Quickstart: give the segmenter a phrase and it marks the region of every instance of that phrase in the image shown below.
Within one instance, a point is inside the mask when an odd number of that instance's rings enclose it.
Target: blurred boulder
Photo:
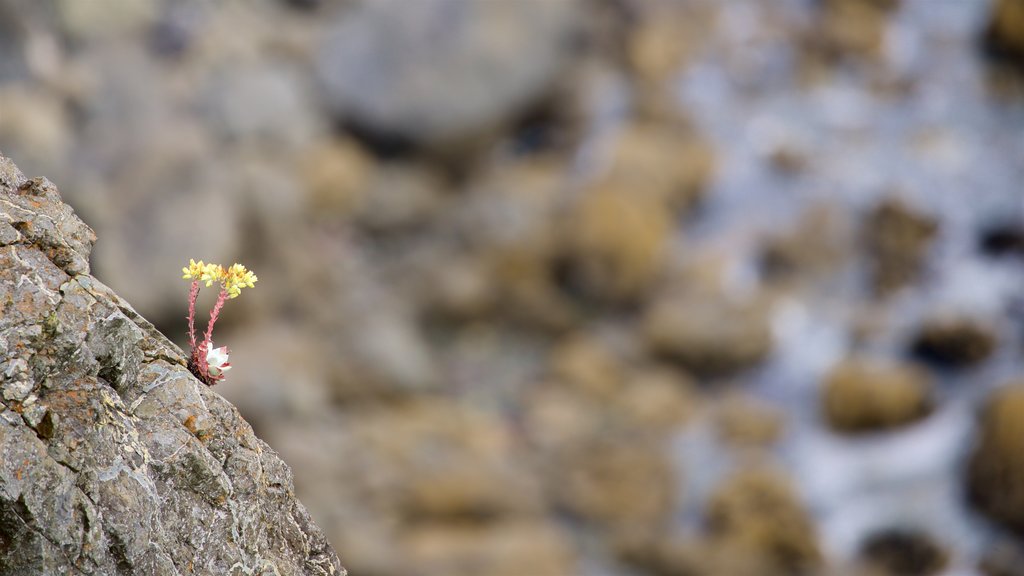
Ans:
[[[423,526],[415,527],[405,536],[404,543],[408,546],[410,563],[416,568],[410,573],[428,576],[521,576],[526,574],[540,576],[559,576],[579,573],[573,554],[570,550],[568,534],[549,522],[515,521],[485,529],[470,525]]]
[[[979,246],[984,253],[993,257],[1008,256],[1015,256],[1024,258],[1024,222],[1014,219],[1004,219],[1006,220],[993,222],[983,228],[979,236]]]
[[[996,0],[993,5],[989,22],[984,34],[984,44],[990,53],[1013,62],[1019,66],[1024,67],[1024,0]]]
[[[761,302],[741,301],[719,295],[685,295],[664,297],[656,301],[646,313],[643,330],[650,348],[657,354],[678,362],[686,368],[701,376],[716,376],[732,374],[753,367],[765,359],[772,349],[772,336],[769,328],[767,307]]]
[[[597,525],[616,530],[659,526],[670,517],[676,500],[675,480],[670,462],[663,446],[643,436],[633,437],[623,434],[608,434],[587,439],[550,456],[551,477],[549,487],[557,506],[575,517]]]
[[[674,224],[672,215],[662,203],[623,187],[605,187],[587,191],[573,208],[566,223],[566,258],[561,273],[562,279],[573,292],[611,302],[637,302],[648,292],[662,270],[662,264],[666,255]]]
[[[860,560],[869,568],[882,575],[893,576],[929,576],[941,573],[949,562],[949,553],[926,533],[920,531],[900,528],[879,531],[870,535],[862,544],[860,550]]]
[[[925,258],[938,229],[938,224],[933,218],[915,211],[900,200],[888,199],[876,205],[865,220],[862,231],[863,243],[870,259],[871,281],[876,294],[886,295],[917,280],[923,269]]]
[[[570,63],[582,16],[578,2],[531,0],[520,2],[494,2],[483,0],[427,0],[410,3],[399,0],[365,2],[339,13],[340,20],[323,46],[316,66],[327,103],[338,118],[378,141],[395,141],[435,147],[478,136],[505,124],[547,95]]]
[[[708,534],[712,542],[729,550],[732,557],[760,559],[759,569],[761,574],[802,574],[813,573],[823,560],[819,547],[813,522],[786,478],[773,472],[757,469],[752,469],[737,473],[720,484],[710,498],[705,513]],[[735,568],[723,572],[737,573]]]
[[[992,327],[975,319],[956,317],[943,317],[927,320],[921,325],[911,344],[911,349],[914,354],[922,359],[942,366],[955,368],[974,366],[983,362],[991,356],[997,345],[997,337]]]
[[[609,152],[607,170],[597,181],[611,187],[627,190],[634,195],[655,199],[676,215],[693,208],[703,199],[716,167],[714,149],[696,130],[678,117],[633,120],[625,124],[613,138]]]
[[[822,397],[822,407],[826,421],[833,430],[846,433],[857,433],[887,430],[919,420],[931,412],[933,403],[931,385],[927,372],[911,364],[897,364],[854,358],[839,363],[826,375]]]
[[[782,413],[774,407],[752,396],[736,392],[727,394],[718,404],[716,414],[716,428],[718,433],[725,441],[737,446],[766,447],[776,442],[784,432],[785,419]]]
[[[991,519],[1019,533],[1024,533],[1024,382],[1018,381],[996,390],[989,397],[979,417],[979,435],[968,464],[967,479],[968,494],[974,506]]]

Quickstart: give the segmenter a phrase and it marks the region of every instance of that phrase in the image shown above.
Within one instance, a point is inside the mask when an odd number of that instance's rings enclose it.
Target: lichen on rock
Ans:
[[[96,236],[61,199],[54,185],[45,179],[26,179],[9,159],[0,157],[0,498],[0,575],[57,574],[212,574],[345,575],[336,554],[295,497],[290,470],[266,444],[259,440],[233,407],[190,375],[181,352],[116,294],[89,274],[88,256]]]

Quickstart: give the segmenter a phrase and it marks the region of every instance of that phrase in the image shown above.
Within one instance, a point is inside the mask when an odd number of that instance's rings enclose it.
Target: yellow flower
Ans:
[[[206,264],[203,268],[200,276],[200,280],[206,282],[206,287],[210,287],[215,283],[223,283],[225,276],[225,272],[222,266],[210,263],[212,264]]]
[[[190,258],[189,266],[183,268],[183,279],[198,279],[202,276],[205,266],[202,260],[198,262]]]
[[[253,287],[255,283],[258,279],[255,274],[248,270],[241,264],[235,263],[228,269],[224,275],[223,284],[228,293],[230,298],[234,298],[238,296],[243,287]]]
[[[197,262],[191,259],[188,267],[183,268],[183,278],[202,281],[206,283],[206,287],[210,287],[215,283],[220,284],[228,294],[231,299],[238,296],[242,288],[253,287],[258,278],[243,265],[236,263],[225,270],[221,265],[213,264],[207,264],[202,261]]]

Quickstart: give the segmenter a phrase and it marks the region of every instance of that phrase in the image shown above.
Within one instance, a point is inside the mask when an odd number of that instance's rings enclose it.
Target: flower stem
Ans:
[[[216,302],[210,313],[210,318],[207,327],[203,343],[203,350],[208,349],[212,344],[212,334],[214,326],[219,316],[221,310],[228,297],[228,291],[222,287]]]
[[[188,314],[188,332],[190,347],[194,355],[196,348],[195,325],[195,308],[200,286],[199,280],[194,280],[191,284],[189,295]]]

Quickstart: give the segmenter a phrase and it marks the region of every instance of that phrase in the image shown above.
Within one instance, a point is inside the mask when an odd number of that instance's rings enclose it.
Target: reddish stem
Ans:
[[[212,347],[212,334],[215,323],[219,316],[221,310],[228,297],[228,293],[226,289],[222,288],[219,294],[216,302],[210,314],[210,318],[208,323],[202,348],[207,351],[211,345]]]
[[[188,306],[188,332],[190,347],[194,355],[196,347],[195,328],[195,308],[197,299],[200,289],[200,285],[199,280],[193,280],[190,288]]]

